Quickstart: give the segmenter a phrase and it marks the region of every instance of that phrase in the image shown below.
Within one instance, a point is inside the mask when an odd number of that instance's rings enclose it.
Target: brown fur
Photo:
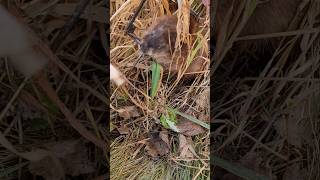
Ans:
[[[173,57],[173,53],[175,45],[177,34],[176,28],[177,24],[177,16],[163,16],[157,19],[157,23],[153,24],[146,32],[142,40],[141,49],[144,53],[149,55],[155,59],[159,63],[164,67],[165,71],[170,70],[170,72],[177,73],[182,65],[185,63],[189,51],[187,45],[183,45],[181,49],[181,57]],[[186,71],[186,73],[192,73],[196,72],[203,71],[204,67],[205,60],[200,58],[200,54],[199,52]],[[197,22],[191,17],[190,28],[190,34],[196,33]],[[198,51],[202,52],[201,50]]]

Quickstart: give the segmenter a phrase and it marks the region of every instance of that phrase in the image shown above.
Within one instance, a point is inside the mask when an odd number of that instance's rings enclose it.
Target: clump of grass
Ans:
[[[110,168],[111,175],[111,179],[123,179],[125,178],[132,179],[191,179],[195,177],[197,179],[209,179],[209,168],[205,168],[201,162],[196,159],[190,160],[178,158],[175,158],[173,153],[170,157],[160,159],[155,161],[143,154],[143,150],[138,151],[141,144],[136,143],[135,139],[120,137],[115,139],[111,145],[111,170]],[[201,148],[200,146],[196,148]]]

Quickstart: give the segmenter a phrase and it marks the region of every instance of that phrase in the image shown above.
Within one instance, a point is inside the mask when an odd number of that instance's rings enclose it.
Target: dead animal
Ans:
[[[155,23],[148,28],[144,34],[143,38],[141,40],[133,34],[134,28],[132,24],[129,24],[128,29],[128,33],[135,41],[140,47],[140,50],[145,54],[150,56],[155,59],[155,61],[163,66],[165,71],[169,71],[172,73],[177,73],[183,66],[186,62],[188,58],[189,53],[192,49],[186,44],[182,44],[180,53],[174,53],[177,35],[177,27],[178,19],[176,15],[171,15],[169,16],[165,15],[158,18]],[[196,54],[189,66],[186,69],[185,74],[192,74],[206,70],[206,59],[204,58],[208,52],[206,52],[201,48]],[[196,39],[196,35],[199,26],[199,22],[194,17],[190,16],[190,23],[189,32],[193,41]],[[142,4],[145,2],[142,0]],[[133,19],[136,17],[134,15]]]
[[[157,23],[150,27],[147,31],[142,39],[141,44],[141,51],[146,54],[152,57],[160,64],[166,69],[172,72],[178,72],[179,70],[185,63],[188,57],[189,50],[186,44],[183,44],[181,48],[181,56],[179,57],[174,56],[173,53],[176,41],[177,33],[176,29],[178,20],[176,16],[163,16],[157,19]],[[204,52],[200,52],[191,63],[186,70],[186,73],[193,73],[203,71],[205,67],[205,59],[202,58]],[[190,34],[194,33],[194,28],[190,28]],[[193,19],[190,24],[196,24]]]

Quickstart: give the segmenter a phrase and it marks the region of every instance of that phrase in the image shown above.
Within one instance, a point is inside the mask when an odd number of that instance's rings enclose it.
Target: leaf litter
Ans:
[[[170,148],[168,136],[168,132],[167,131],[163,131],[157,132],[157,131],[155,132],[151,132],[149,135],[149,140],[146,141],[146,145],[145,149],[150,156],[155,159],[157,159],[169,153]]]
[[[136,106],[124,106],[126,107],[122,107],[122,108],[117,110],[119,114],[119,116],[125,119],[131,119],[129,118],[139,117],[140,115],[140,114]]]
[[[185,137],[184,135],[180,134],[179,137],[179,154],[180,152],[179,156],[182,158],[188,159],[189,158],[193,158],[194,156],[191,150],[189,149],[193,148],[191,142],[192,144],[192,140],[191,137]]]

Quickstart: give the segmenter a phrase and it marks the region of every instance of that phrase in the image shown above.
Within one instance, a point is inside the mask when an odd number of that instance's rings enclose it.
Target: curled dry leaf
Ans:
[[[147,142],[146,140],[146,150],[149,155],[154,158],[158,158],[165,155],[169,153],[169,146],[168,142],[169,142],[167,133],[165,132],[153,132],[149,134],[150,138]]]
[[[129,128],[125,125],[120,125],[122,126],[117,128],[117,129],[119,133],[123,135],[124,134],[129,134],[130,132],[130,128]]]
[[[179,130],[179,132],[187,136],[193,136],[198,135],[205,132],[205,130],[199,125],[192,122],[181,117],[179,120],[178,124],[176,125]]]
[[[192,140],[191,137],[185,137],[184,135],[180,134],[179,135],[179,149],[180,155],[178,155],[182,158],[193,158],[194,156],[190,149],[191,148],[193,148],[191,144],[192,144]]]
[[[168,131],[166,130],[164,130],[160,132],[159,135],[159,136],[161,139],[162,140],[169,146],[167,147],[171,146],[169,144],[169,138]]]
[[[117,110],[119,114],[119,116],[125,119],[131,119],[129,118],[139,117],[140,115],[140,114],[137,108],[135,107],[137,106],[126,106],[122,108],[118,110]]]
[[[210,91],[209,87],[207,88],[205,88],[201,93],[196,96],[195,97],[196,106],[199,111],[203,111],[207,110],[210,103]],[[203,115],[205,114],[203,113],[202,113]]]

